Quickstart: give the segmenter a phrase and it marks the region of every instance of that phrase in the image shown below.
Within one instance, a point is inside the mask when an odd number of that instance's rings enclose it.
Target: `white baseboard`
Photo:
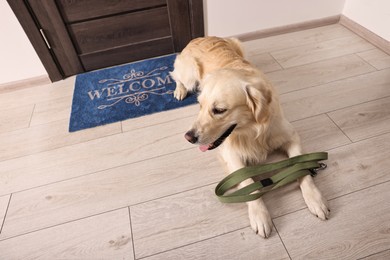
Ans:
[[[390,42],[374,33],[366,28],[345,16],[341,14],[340,20],[340,24],[366,40],[372,44],[379,48],[385,52],[390,55]]]
[[[303,22],[284,26],[261,30],[243,34],[231,36],[237,38],[242,41],[246,41],[263,38],[277,35],[299,31],[324,26],[338,23],[340,19],[340,15],[333,16],[314,20],[312,20]]]
[[[390,42],[384,39],[366,28],[343,15],[338,15],[319,19],[313,20],[300,23],[283,26],[262,30],[252,32],[238,35],[232,36],[242,41],[247,41],[288,33],[309,29],[339,23],[356,34],[368,41],[385,52],[390,55]]]
[[[39,76],[22,80],[6,83],[0,84],[0,93],[4,93],[22,89],[33,87],[41,85],[50,84],[51,80],[49,79],[48,75],[41,75],[43,76]]]

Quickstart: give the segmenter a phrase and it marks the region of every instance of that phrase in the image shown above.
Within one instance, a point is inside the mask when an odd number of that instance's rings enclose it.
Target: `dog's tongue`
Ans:
[[[208,150],[209,146],[210,145],[200,145],[199,148],[202,152],[206,152]]]

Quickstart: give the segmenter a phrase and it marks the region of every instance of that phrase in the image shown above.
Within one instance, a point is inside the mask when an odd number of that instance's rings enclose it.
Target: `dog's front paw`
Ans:
[[[303,192],[303,197],[311,213],[316,216],[322,220],[326,220],[329,218],[330,212],[328,204],[326,200],[322,195],[318,188],[314,187],[314,188],[307,190]]]
[[[187,92],[186,88],[180,85],[177,85],[175,90],[174,93],[174,97],[178,100],[182,100],[187,96]]]
[[[250,224],[253,230],[262,237],[267,239],[270,235],[272,231],[272,227],[273,227],[272,221],[268,211],[265,207],[262,207],[258,201],[248,202],[248,211],[250,222]]]

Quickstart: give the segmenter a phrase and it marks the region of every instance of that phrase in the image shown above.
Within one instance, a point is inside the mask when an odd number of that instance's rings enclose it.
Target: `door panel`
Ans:
[[[192,38],[203,36],[203,0],[51,0],[8,0],[31,41],[45,67],[49,67],[48,72],[51,79],[58,80],[58,72],[64,78],[76,74],[92,70],[143,59],[181,51]],[[32,19],[25,19],[26,9]],[[48,47],[41,43],[47,41]],[[41,37],[40,41],[35,40]]]
[[[174,51],[172,44],[172,39],[169,35],[169,37],[149,41],[136,44],[128,45],[121,47],[113,49],[109,49],[105,51],[86,54],[80,55],[80,58],[84,67],[88,71],[101,68],[101,64],[104,64],[106,67],[109,66],[126,63],[130,61],[140,60],[170,53],[173,53]]]
[[[189,2],[187,1],[171,0],[167,0],[169,12],[174,47],[176,51],[181,51],[192,38],[191,35],[191,27],[189,7]]]
[[[118,0],[114,1],[110,0],[84,0],[80,1],[74,0],[56,0],[58,6],[61,11],[64,18],[65,22],[70,23],[80,21],[88,20],[100,17],[113,15],[116,14],[150,8],[161,6],[166,6],[166,0]]]
[[[79,54],[86,54],[109,49],[146,41],[163,37],[171,37],[170,26],[168,16],[168,12],[166,6],[154,9],[114,16],[106,18],[73,24],[68,27]]]

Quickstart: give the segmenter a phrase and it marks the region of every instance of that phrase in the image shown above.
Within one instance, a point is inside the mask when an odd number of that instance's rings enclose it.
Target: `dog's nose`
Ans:
[[[196,134],[193,132],[195,131],[192,130],[188,131],[185,135],[186,140],[187,140],[191,143],[193,144],[197,142],[198,141],[198,137],[194,135]]]

